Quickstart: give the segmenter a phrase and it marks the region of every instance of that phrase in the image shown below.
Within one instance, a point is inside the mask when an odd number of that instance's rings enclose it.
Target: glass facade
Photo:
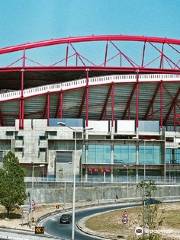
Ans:
[[[114,147],[114,163],[118,163],[123,164],[123,163],[128,164],[135,164],[136,162],[136,147],[135,145],[119,144],[115,144]]]
[[[173,162],[173,158],[172,149],[167,148],[166,151],[166,163],[172,163]]]
[[[180,164],[180,149],[175,149],[175,160],[177,164]]]
[[[173,164],[180,164],[180,149],[167,148],[166,151],[166,163]]]
[[[92,164],[96,163],[100,164],[103,163],[101,164],[109,163],[110,165],[111,161],[111,145],[109,144],[89,144],[88,147],[88,157],[87,162]]]
[[[113,153],[113,158],[114,164],[129,164],[131,165],[136,164],[137,156],[137,147],[135,143],[130,143],[126,144],[120,143],[112,145],[110,143],[108,144],[102,144],[94,143],[87,146],[86,145],[87,155],[87,164],[111,164],[111,149]],[[148,164],[150,165],[161,164],[161,158],[162,160],[161,153],[161,148],[160,144],[156,143],[158,144],[152,144],[140,145],[139,148],[138,156],[139,164]],[[82,162],[85,163],[85,145],[83,148],[82,158]]]
[[[148,143],[145,145],[140,145],[139,148],[139,164],[147,164],[152,165],[161,164],[161,147],[160,145],[148,144]]]

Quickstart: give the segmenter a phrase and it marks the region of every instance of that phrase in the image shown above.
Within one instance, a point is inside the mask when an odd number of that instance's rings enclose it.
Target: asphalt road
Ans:
[[[60,215],[55,215],[57,216],[53,216],[50,218],[46,218],[48,219],[43,220],[43,225],[45,228],[45,232],[53,236],[60,238],[60,239],[69,240],[71,239],[71,224],[61,224],[59,223]],[[76,224],[80,219],[93,214],[107,211],[128,207],[129,205],[126,206],[118,204],[119,205],[109,206],[105,206],[97,208],[92,208],[83,210],[76,212],[75,218]],[[76,226],[75,231],[75,240],[93,240],[96,238],[86,235],[78,230]]]

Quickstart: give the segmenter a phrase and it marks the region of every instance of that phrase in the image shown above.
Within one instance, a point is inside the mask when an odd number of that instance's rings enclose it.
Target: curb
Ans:
[[[81,225],[85,224],[83,223],[83,219],[85,223],[90,217],[91,218],[92,217],[103,213],[107,211],[105,210],[104,212],[100,213],[96,213],[94,214],[83,218],[79,221],[78,222],[76,225],[78,229],[87,235],[93,236],[94,238],[99,239],[106,240],[110,240],[113,238],[108,238],[104,236],[100,235],[100,233],[94,231],[84,226]],[[138,201],[136,202],[129,203],[130,205],[129,204],[128,208],[131,207],[131,204],[133,208],[134,204],[137,204],[137,206],[141,205],[141,203],[142,202]],[[123,204],[118,206],[122,209],[123,209],[125,203],[122,203]],[[127,209],[127,204],[126,207]],[[112,211],[114,211],[113,209]]]

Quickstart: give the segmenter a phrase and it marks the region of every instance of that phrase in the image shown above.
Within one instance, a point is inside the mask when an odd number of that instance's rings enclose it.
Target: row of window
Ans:
[[[83,148],[82,161],[82,162],[91,164],[96,163],[101,163],[110,164],[113,160],[113,163],[124,164],[137,164],[135,163],[144,164],[161,164],[162,162],[162,157],[161,146],[159,145],[154,145],[152,144],[144,146],[144,145],[139,146],[138,152],[136,146],[134,145],[128,144],[130,145],[116,144],[115,143],[114,148],[109,144],[89,144],[87,149],[89,150],[85,152],[85,148]]]

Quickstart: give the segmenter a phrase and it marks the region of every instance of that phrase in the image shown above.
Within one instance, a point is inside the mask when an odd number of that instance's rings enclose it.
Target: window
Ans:
[[[56,154],[56,162],[59,163],[69,163],[70,162],[71,164],[72,160],[72,152],[68,151],[57,151]]]
[[[48,135],[51,136],[57,136],[57,131],[47,131]]]
[[[130,145],[120,144],[115,144],[114,147],[114,163],[129,164],[135,164],[136,162],[136,146],[134,145],[128,144]]]
[[[6,131],[6,135],[9,136],[13,136],[14,132],[12,131]]]
[[[161,149],[160,145],[155,145],[146,143],[146,145],[140,145],[139,148],[139,164],[151,164],[149,165],[157,164],[161,164]]]
[[[46,140],[46,136],[39,136],[39,139],[42,140]]]
[[[22,136],[15,136],[15,140],[23,140],[25,138]]]
[[[88,147],[88,157],[87,162],[90,163],[111,163],[111,145],[109,144],[90,144]]]
[[[180,149],[175,149],[175,163],[180,164]]]

